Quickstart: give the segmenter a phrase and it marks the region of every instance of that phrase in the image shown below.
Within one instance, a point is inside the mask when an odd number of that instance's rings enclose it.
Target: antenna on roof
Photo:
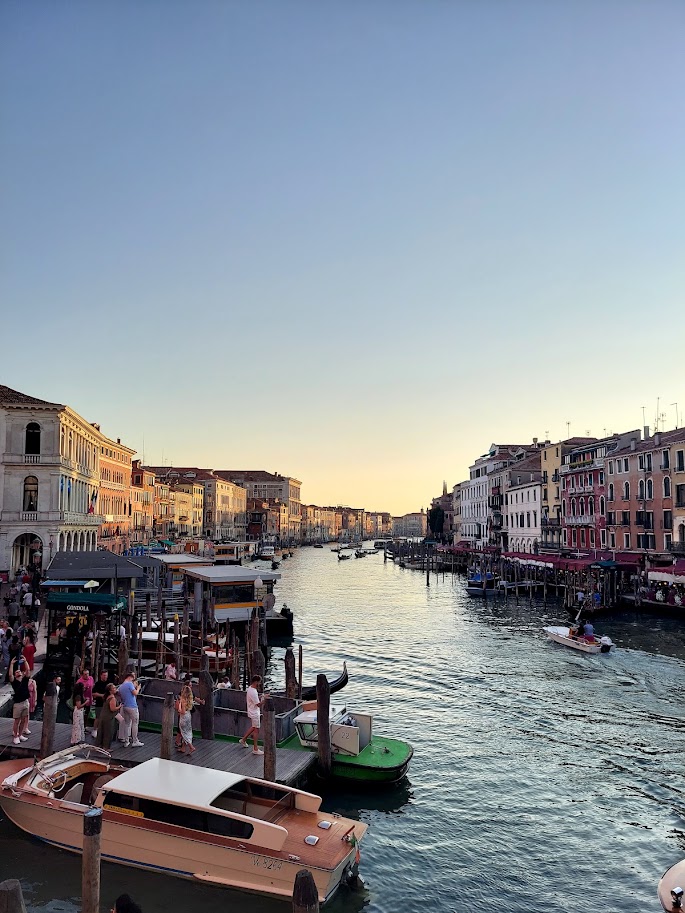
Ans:
[[[567,438],[571,437],[570,436],[570,421],[568,421],[566,422],[567,428]]]
[[[675,407],[676,414],[676,418],[675,429],[678,429],[679,425],[678,403],[674,403],[670,404]]]

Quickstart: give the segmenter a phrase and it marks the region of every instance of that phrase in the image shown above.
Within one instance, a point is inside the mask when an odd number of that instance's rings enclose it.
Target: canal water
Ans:
[[[373,713],[376,732],[409,740],[416,747],[408,781],[385,792],[326,794],[325,808],[365,821],[370,827],[362,848],[363,893],[341,893],[329,906],[330,913],[471,913],[492,908],[515,913],[550,911],[643,913],[660,910],[655,891],[661,872],[685,855],[685,637],[680,620],[628,613],[602,618],[596,626],[618,645],[609,656],[585,656],[545,641],[541,626],[568,620],[563,607],[526,598],[484,602],[466,596],[462,577],[432,575],[429,588],[422,573],[398,568],[379,555],[342,562],[327,548],[300,550],[282,565],[277,597],[294,611],[297,640],[304,644],[305,683],[313,683],[319,671],[334,677],[347,660],[351,679],[343,695],[349,708]],[[81,860],[20,835],[6,820],[0,819],[0,875],[21,878],[30,911],[78,913]],[[116,894],[128,891],[147,913],[196,909],[208,913],[284,913],[286,904],[108,865],[103,866],[102,909],[108,911]],[[276,649],[269,668],[271,686],[283,682],[283,650]]]

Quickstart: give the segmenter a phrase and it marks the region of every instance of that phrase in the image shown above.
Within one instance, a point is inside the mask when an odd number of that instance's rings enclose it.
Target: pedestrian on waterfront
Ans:
[[[86,717],[88,716],[93,703],[93,696],[94,680],[90,673],[89,667],[85,665],[78,679],[78,683],[82,685],[85,711]]]
[[[194,697],[191,684],[185,681],[177,705],[179,717],[179,732],[181,739],[180,745],[176,744],[181,753],[192,754],[196,750],[193,745],[192,716],[192,711],[195,703],[204,704],[202,699]]]
[[[115,717],[122,707],[117,698],[116,686],[112,683],[107,683],[101,707],[97,724],[96,739],[96,745],[108,751],[114,738],[115,722]]]
[[[13,661],[18,665],[18,660],[22,654],[22,645],[16,635],[12,635],[10,641],[8,649],[9,657],[9,664],[11,665]],[[8,669],[6,681],[12,681],[9,677],[9,666]]]
[[[27,629],[24,636],[22,654],[26,660],[30,674],[33,673],[34,665],[34,659],[36,651],[36,647],[31,629]]]
[[[251,735],[253,739],[253,753],[260,755],[264,753],[258,746],[258,737],[260,729],[260,709],[264,701],[269,695],[263,694],[261,700],[259,696],[259,687],[262,683],[262,678],[258,675],[254,675],[251,680],[250,686],[247,690],[246,696],[247,706],[247,713],[251,726],[247,733],[239,740],[242,747],[248,747],[247,742]]]
[[[175,661],[171,660],[166,666],[164,675],[166,680],[175,681],[178,679],[178,674],[176,665]]]
[[[85,734],[84,713],[85,709],[82,686],[78,685],[74,688],[73,704],[71,737],[70,744],[73,746],[85,742]]]
[[[230,681],[228,676],[223,676],[221,680],[218,682],[217,687],[218,690],[224,690],[230,688]]]
[[[27,673],[29,692],[29,713],[25,721],[22,735],[27,736],[31,734],[29,727],[31,716],[35,711],[38,700],[38,691],[37,684],[34,678]]]
[[[0,651],[3,669],[8,669],[10,661],[9,649],[13,632],[12,627],[7,623],[9,622],[3,620],[0,624]]]
[[[119,739],[123,737],[124,747],[142,747],[144,743],[140,742],[138,738],[139,712],[136,698],[139,692],[139,687],[136,681],[134,671],[129,671],[119,687],[119,694],[122,705],[123,724],[119,729]]]
[[[12,658],[8,671],[9,680],[13,691],[13,743],[17,745],[28,739],[24,732],[29,714],[29,696],[30,698],[28,679],[23,670],[24,663]]]
[[[8,609],[8,620],[10,627],[14,628],[18,624],[21,612],[21,608],[18,600],[15,596],[10,602]]]
[[[104,703],[109,683],[109,673],[103,669],[100,673],[97,681],[94,685],[92,690],[93,706],[95,715],[92,732],[93,738],[97,737],[98,731],[98,722]]]
[[[111,913],[142,913],[142,910],[140,906],[134,902],[128,894],[121,894],[116,900],[112,908]]]

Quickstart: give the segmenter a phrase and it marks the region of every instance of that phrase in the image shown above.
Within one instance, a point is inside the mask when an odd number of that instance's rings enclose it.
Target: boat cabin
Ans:
[[[349,714],[345,707],[330,707],[331,748],[333,752],[344,755],[355,756],[360,754],[371,742],[372,734],[372,717],[367,714],[357,713]],[[300,743],[307,748],[318,749],[318,730],[317,709],[306,709],[293,720]]]
[[[184,577],[183,572],[184,568],[189,567],[195,567],[210,566],[214,563],[211,558],[202,558],[185,552],[176,554],[162,554],[157,556],[158,560],[162,563],[163,567],[162,573],[164,580],[164,586],[172,590],[173,593],[182,593]]]
[[[206,567],[184,567],[183,572],[186,579],[186,592],[191,594],[195,621],[200,621],[203,600],[213,607],[214,618],[218,623],[246,621],[250,619],[253,610],[273,591],[274,583],[280,578],[280,574],[236,565],[215,566]]]

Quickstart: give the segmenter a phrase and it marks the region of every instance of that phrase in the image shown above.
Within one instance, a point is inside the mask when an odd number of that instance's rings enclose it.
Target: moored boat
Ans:
[[[25,759],[0,763],[0,807],[12,822],[27,833],[57,847],[81,854],[83,847],[83,815],[91,808],[102,808],[101,855],[104,860],[219,886],[230,887],[280,898],[291,898],[297,872],[304,868],[312,872],[322,904],[354,873],[359,843],[367,829],[367,825],[320,812],[320,797],[297,789],[242,775],[154,758],[126,771],[112,762],[108,753],[85,745],[63,750],[27,768]]]
[[[373,735],[373,719],[371,715],[347,710],[345,706],[330,707],[330,737],[332,752],[332,774],[335,779],[376,785],[395,783],[406,775],[413,753],[413,747],[405,741]],[[302,712],[294,719],[296,733],[282,745],[287,748],[316,751],[318,747],[318,726],[316,701],[303,704]]]
[[[685,860],[682,860],[669,868],[663,875],[659,882],[657,891],[659,900],[664,910],[670,913],[675,913],[675,911],[682,911],[685,903],[685,890],[682,885],[685,885]]]
[[[549,639],[555,642],[579,651],[592,654],[604,653],[608,653],[614,645],[609,636],[595,637],[589,639],[582,635],[579,636],[572,633],[571,628],[564,626],[548,626],[543,629]]]
[[[496,579],[493,574],[488,572],[484,576],[480,573],[476,573],[467,579],[466,591],[469,595],[481,597],[493,596],[497,594]]]

